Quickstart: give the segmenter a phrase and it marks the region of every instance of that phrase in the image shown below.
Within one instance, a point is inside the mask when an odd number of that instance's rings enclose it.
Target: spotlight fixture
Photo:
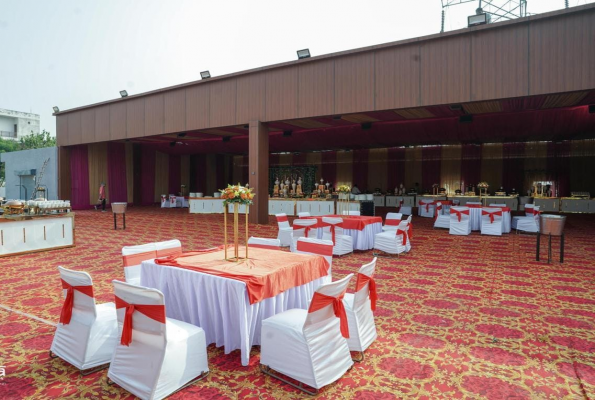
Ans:
[[[340,115],[336,115],[331,118],[334,120],[339,120],[343,117]]]
[[[298,50],[297,53],[298,59],[301,59],[310,58],[310,53],[309,49],[305,49],[301,50]]]
[[[592,104],[588,106],[589,113],[590,113],[594,114],[595,112],[595,104]],[[57,109],[57,107],[54,108]]]
[[[223,136],[222,139],[223,142],[229,142],[231,140],[231,136]]]
[[[54,113],[58,113],[60,111],[58,107],[56,106],[54,106],[53,109]]]
[[[462,123],[471,123],[473,120],[473,115],[471,114],[467,114],[465,115],[461,115],[459,118],[459,122]]]
[[[453,105],[449,105],[449,109],[452,111],[458,111],[462,110],[462,105],[460,104],[451,104]]]
[[[186,135],[186,133],[184,132],[177,134],[177,137],[185,137]]]
[[[244,127],[242,128],[246,129],[249,129],[249,125],[247,124],[242,126]]]
[[[209,71],[208,70],[206,71],[200,72],[201,79],[206,79],[211,78],[211,75]]]
[[[491,15],[487,13],[479,13],[482,9],[478,9],[478,14],[477,15],[473,15],[468,17],[468,27],[473,27],[479,25],[487,24],[491,22]]]
[[[176,146],[176,142],[174,141],[173,141],[169,143],[170,148],[171,147],[175,147]]]
[[[126,90],[122,90],[119,92],[122,98],[127,97],[128,95],[127,91]]]
[[[372,123],[370,122],[366,122],[361,124],[361,129],[363,130],[367,130],[371,129],[372,125]]]
[[[290,130],[286,130],[284,131],[283,132],[283,137],[291,137],[292,135],[292,131]]]

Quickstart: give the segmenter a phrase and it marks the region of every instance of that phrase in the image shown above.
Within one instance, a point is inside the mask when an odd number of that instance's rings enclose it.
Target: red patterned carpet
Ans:
[[[319,398],[391,399],[403,398],[574,399],[595,398],[595,239],[590,231],[595,225],[595,216],[570,215],[567,222],[567,250],[564,264],[534,261],[535,237],[512,234],[499,237],[485,237],[475,233],[467,237],[449,236],[445,230],[431,230],[431,220],[416,218],[412,252],[396,260],[379,259],[376,276],[379,298],[376,319],[378,338],[368,351],[365,361],[358,364],[336,383],[323,388]],[[120,252],[122,246],[175,238],[182,240],[185,251],[222,244],[222,216],[189,215],[186,209],[131,208],[128,214],[128,230],[113,231],[112,213],[76,212],[76,248],[1,259],[0,338],[0,365],[5,366],[6,376],[0,379],[0,399],[85,398],[130,398],[123,389],[106,385],[106,370],[84,377],[73,367],[58,359],[49,359],[48,354],[54,328],[46,322],[57,323],[62,302],[57,266],[85,270],[93,276],[98,302],[113,301],[111,279],[123,277]],[[240,366],[239,350],[225,356],[222,350],[209,345],[210,376],[171,398],[242,398],[287,399],[303,397],[300,392],[260,373],[258,348],[253,349],[250,367]],[[336,279],[357,270],[360,265],[372,259],[372,252],[361,252],[334,260],[333,270]],[[272,237],[276,235],[276,225],[250,227],[253,236]],[[541,254],[542,260],[548,257],[544,246]],[[17,312],[40,318],[33,319]]]

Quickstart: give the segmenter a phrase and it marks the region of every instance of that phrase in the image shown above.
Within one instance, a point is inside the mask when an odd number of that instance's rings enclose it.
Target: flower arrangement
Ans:
[[[343,193],[347,193],[351,192],[351,190],[350,186],[346,185],[340,185],[337,189],[338,192]]]
[[[250,205],[253,203],[253,199],[255,195],[252,191],[252,189],[242,186],[238,183],[236,186],[228,185],[226,189],[221,189],[221,197],[224,201],[224,206],[227,206],[228,204],[237,203],[246,205]]]
[[[487,182],[483,181],[484,182],[479,182],[477,185],[478,188],[488,188],[489,186],[489,184]]]

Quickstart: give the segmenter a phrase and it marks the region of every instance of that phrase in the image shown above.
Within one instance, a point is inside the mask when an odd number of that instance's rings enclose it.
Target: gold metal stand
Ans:
[[[244,259],[248,259],[248,219],[249,207],[250,206],[246,205],[245,219],[246,228],[245,245],[245,257],[240,257],[239,252],[239,203],[233,203],[233,217],[234,229],[233,238],[234,252],[233,257],[228,258],[228,239],[227,220],[229,211],[227,205],[224,206],[224,254],[225,260],[238,262]]]

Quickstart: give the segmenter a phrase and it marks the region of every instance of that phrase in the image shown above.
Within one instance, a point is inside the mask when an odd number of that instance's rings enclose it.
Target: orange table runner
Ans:
[[[342,218],[344,223],[340,226],[344,229],[349,229],[362,231],[366,226],[374,223],[378,223],[382,224],[382,218],[373,216],[358,216],[336,215],[327,215],[323,216],[319,216],[303,217],[305,219],[318,219],[318,224],[314,226],[320,228],[328,225],[322,223],[322,217]]]
[[[250,305],[268,298],[273,297],[287,290],[307,283],[327,275],[330,266],[324,257],[315,255],[309,255],[256,248],[249,248],[249,259],[238,262],[224,261],[224,248],[222,246],[202,251],[189,252],[178,255],[154,259],[156,264],[172,266],[195,271],[241,281],[246,283]],[[240,248],[240,255],[245,254],[245,248]],[[234,250],[228,249],[228,256]]]

